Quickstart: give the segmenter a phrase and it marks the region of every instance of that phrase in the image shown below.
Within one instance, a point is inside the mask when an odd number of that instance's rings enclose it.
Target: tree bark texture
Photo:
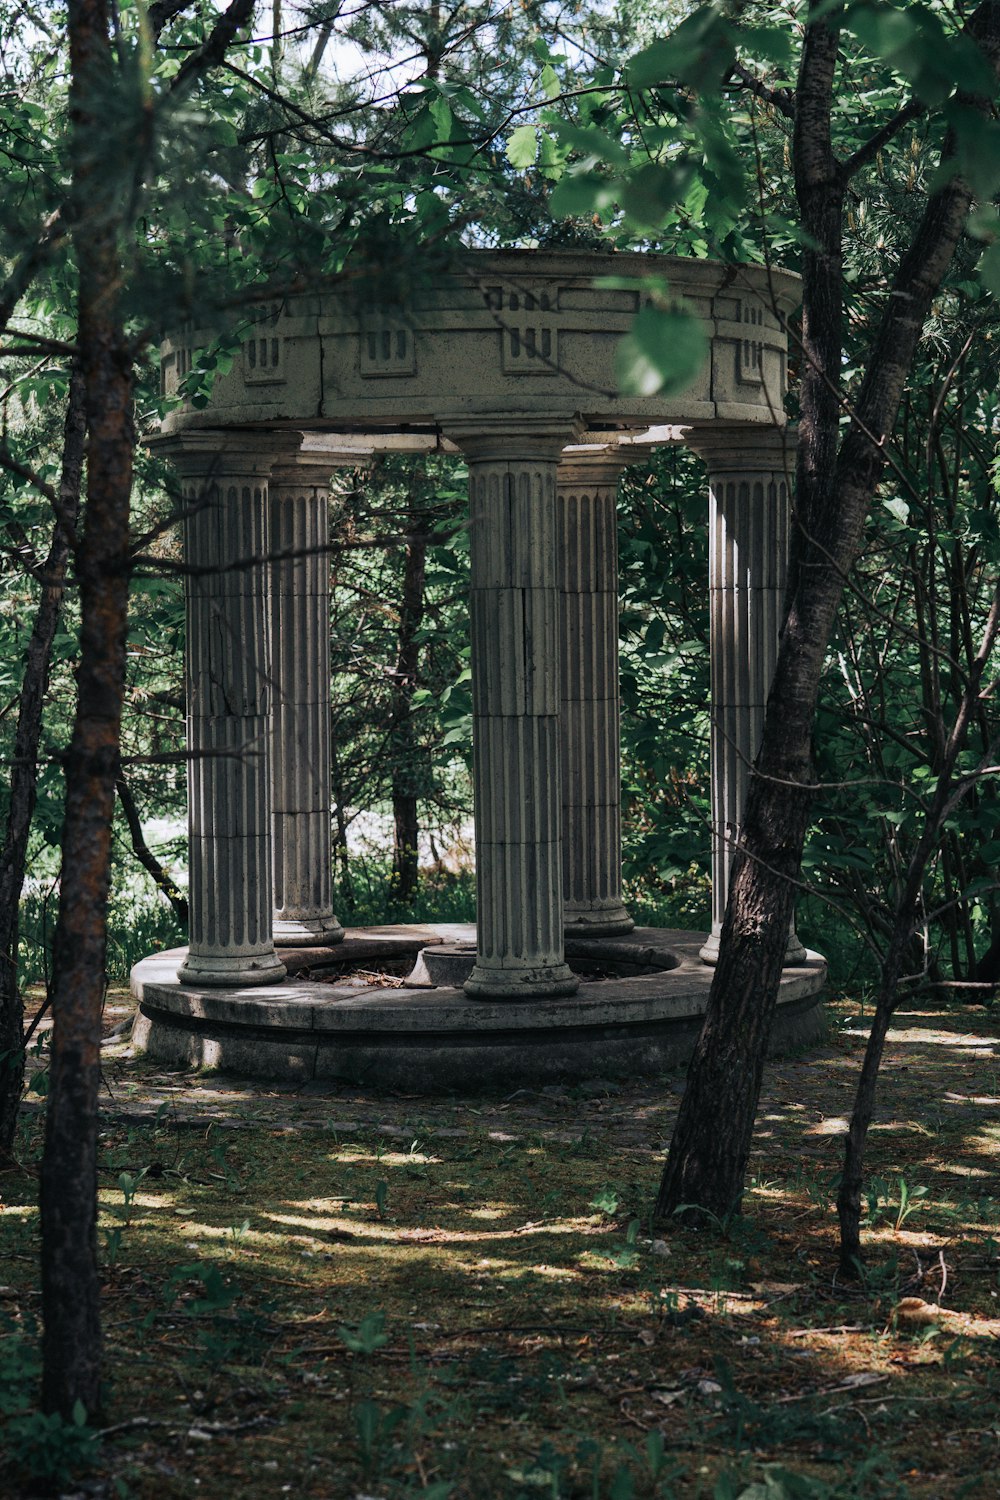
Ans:
[[[134,445],[131,356],[119,303],[121,286],[115,173],[109,169],[104,101],[114,85],[108,0],[69,0],[74,223],[73,236],[79,278],[78,333],[87,425],[87,499],[83,531],[76,558],[81,614],[76,715],[66,760],[66,797],[60,906],[54,944],[52,994],[53,1029],[41,1190],[44,1408],[71,1416],[78,1401],[89,1415],[100,1407],[101,1346],[96,1231],[96,1164],[101,1017],[104,983],[111,833],[124,691],[129,559],[129,512]]]
[[[52,645],[61,615],[66,572],[80,500],[85,430],[83,377],[77,365],[71,373],[65,422],[58,512],[50,550],[44,563],[42,587],[26,655],[15,738],[6,829],[0,859],[0,1158],[11,1153],[24,1079],[23,1006],[18,980],[18,910],[24,882],[28,842],[37,793],[37,764],[44,703],[48,687]]]
[[[860,550],[865,520],[884,466],[884,452],[925,319],[953,255],[971,199],[970,188],[955,177],[930,198],[911,247],[900,262],[846,434],[838,446],[840,411],[839,383],[843,297],[840,239],[846,177],[833,156],[830,128],[840,19],[839,9],[809,20],[797,85],[794,147],[796,186],[804,227],[812,244],[803,256],[803,321],[798,462],[786,615],[760,750],[748,790],[741,843],[734,862],[719,955],[703,1028],[692,1061],[655,1210],[661,1219],[691,1205],[707,1217],[724,1218],[739,1207],[790,915],[812,800],[811,735],[825,652],[847,576]],[[1000,52],[1000,5],[991,2],[978,9],[968,28],[996,65]]]

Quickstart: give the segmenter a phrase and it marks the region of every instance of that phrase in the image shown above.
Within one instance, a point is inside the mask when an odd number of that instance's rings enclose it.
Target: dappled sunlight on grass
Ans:
[[[826,1117],[805,1128],[805,1134],[811,1136],[843,1136],[849,1127],[849,1120],[845,1115]]]
[[[987,1049],[964,1049],[942,1015],[932,1027],[950,1040],[921,1054],[893,1035],[864,1189],[868,1282],[845,1284],[836,1274],[835,1183],[860,1044],[843,1030],[819,1056],[784,1059],[768,1067],[743,1216],[708,1231],[648,1222],[677,1095],[676,1081],[609,1085],[607,1091],[529,1090],[482,1099],[408,1100],[331,1084],[328,1097],[139,1070],[123,1059],[102,1142],[100,1235],[113,1386],[109,1420],[161,1423],[108,1439],[105,1462],[139,1500],[278,1496],[276,1474],[305,1500],[403,1497],[450,1485],[450,1500],[609,1499],[615,1469],[627,1468],[635,1500],[653,1496],[644,1445],[655,1436],[679,1475],[658,1497],[708,1497],[722,1473],[757,1479],[771,1462],[835,1487],[880,1453],[887,1478],[857,1495],[949,1500],[990,1469],[1000,1385],[996,1362],[1000,1203],[980,1191],[999,1144],[982,1118],[997,1100]],[[35,1178],[29,1173],[1,1178],[0,1248],[28,1311],[35,1308]],[[25,1120],[25,1161],[38,1155],[41,1114]],[[561,1488],[510,1477],[533,1473],[542,1453]]]
[[[997,1039],[980,1037],[972,1033],[957,1033],[921,1027],[901,1028],[893,1027],[892,1042],[894,1046],[909,1044],[921,1047],[942,1047],[954,1052],[963,1052],[975,1055],[994,1052],[997,1047]],[[840,1035],[867,1041],[868,1027],[844,1027]]]
[[[433,1164],[440,1165],[443,1159],[438,1156],[432,1156],[412,1151],[403,1153],[391,1151],[372,1153],[361,1151],[343,1150],[329,1154],[327,1159],[333,1162],[354,1166],[365,1165],[383,1167],[402,1167]]]

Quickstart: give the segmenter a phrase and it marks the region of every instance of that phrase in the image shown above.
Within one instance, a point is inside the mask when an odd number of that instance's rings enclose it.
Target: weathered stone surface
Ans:
[[[415,960],[428,945],[441,943],[443,939],[430,929],[416,931],[400,928],[392,932],[362,937],[346,934],[334,944],[282,948],[281,959],[290,977],[306,976],[318,970],[338,970],[344,966],[365,963],[376,967],[381,963],[396,963],[406,960]]]
[[[598,936],[629,932],[634,924],[622,900],[620,797],[621,793],[618,652],[617,479],[628,454],[612,446],[588,449],[578,446],[564,452],[558,471],[558,550],[561,597],[561,705],[562,837],[564,882],[564,930],[568,936]]]
[[[464,986],[470,995],[523,998],[573,993],[578,985],[563,958],[559,719],[560,693],[556,486],[556,465],[573,428],[553,429],[523,413],[516,424],[453,425],[449,435],[463,447],[469,461],[472,649],[478,937],[477,961]]]
[[[337,943],[345,932],[333,911],[331,827],[331,686],[329,628],[329,483],[338,455],[299,450],[276,463],[270,476],[270,570],[271,672],[273,691],[271,766],[273,837],[274,941],[281,946]]]
[[[781,429],[716,429],[696,435],[691,444],[705,457],[709,473],[710,617],[712,705],[711,747],[713,850],[713,926],[701,956],[706,963],[716,963],[725,911],[733,852],[738,841],[750,772],[761,741],[765,708],[776,661],[784,598],[789,538],[791,477],[795,454]],[[806,954],[792,927],[785,963],[798,964]]]
[[[280,439],[196,433],[179,440],[169,452],[184,481],[186,558],[200,570],[186,575],[190,914],[190,943],[183,976],[198,984],[246,986],[271,983],[286,973],[274,953],[271,928],[270,872],[271,854],[269,751],[270,711],[270,651],[265,570],[269,553],[267,478]]]
[[[447,416],[499,415],[533,410],[570,421],[581,414],[590,428],[713,421],[771,423],[782,408],[786,377],[786,339],[781,320],[795,307],[797,278],[777,269],[641,254],[553,251],[466,252],[451,270],[414,291],[405,309],[369,303],[349,285],[342,291],[291,296],[260,308],[257,323],[245,330],[243,358],[214,383],[212,405],[201,411],[181,407],[167,417],[164,430],[283,422],[339,430],[435,426]],[[700,374],[685,392],[667,397],[619,395],[615,361],[618,344],[647,295],[640,282],[649,275],[662,275],[702,318],[710,336],[710,353]],[[187,327],[170,336],[161,350],[164,389],[174,395],[194,349],[207,343],[214,332]],[[595,287],[595,278],[612,276],[635,286]]]
[[[585,982],[576,996],[541,999],[514,1007],[504,998],[471,999],[462,989],[375,989],[297,980],[263,990],[220,992],[180,985],[176,977],[179,952],[145,960],[133,972],[133,991],[141,1004],[134,1034],[135,1046],[168,1063],[220,1067],[254,1076],[303,1079],[345,1079],[375,1086],[423,1092],[476,1086],[656,1073],[686,1060],[699,1030],[712,975],[698,957],[705,934],[639,928],[613,942],[623,953],[673,955],[677,965],[670,971],[631,978]],[[783,977],[772,1042],[773,1051],[817,1041],[825,1027],[819,996],[825,977],[825,962],[811,954],[806,963]]]
[[[328,670],[324,627],[323,490],[332,445],[354,464],[376,446],[409,452],[456,444],[469,456],[472,509],[472,612],[479,949],[468,991],[510,1013],[509,999],[569,995],[577,985],[563,954],[563,871],[572,932],[626,932],[631,920],[621,901],[613,455],[600,482],[581,478],[582,449],[566,458],[563,511],[556,509],[555,461],[583,434],[606,445],[676,440],[678,426],[695,425],[697,447],[713,438],[713,676],[721,705],[715,728],[717,827],[733,822],[774,654],[770,642],[779,584],[769,578],[773,539],[752,518],[788,514],[772,443],[785,392],[785,319],[795,304],[797,279],[772,268],[723,266],[668,257],[520,251],[470,253],[414,293],[406,309],[367,303],[351,289],[289,297],[259,308],[231,372],[219,376],[208,408],[175,407],[164,426],[180,438],[197,484],[217,483],[213,505],[195,505],[188,522],[189,559],[206,567],[190,584],[192,799],[192,944],[185,973],[202,984],[266,984],[281,968],[271,946],[269,907],[273,792],[276,929],[280,941],[324,946],[340,932],[329,898]],[[622,396],[614,370],[618,344],[646,296],[642,279],[663,274],[701,318],[709,336],[709,357],[688,390],[668,398]],[[173,395],[207,333],[187,327],[163,345],[164,390]],[[716,898],[724,901],[727,848],[724,835],[715,853]],[[262,565],[277,542],[268,620]],[[213,456],[223,449],[234,456],[224,475]]]

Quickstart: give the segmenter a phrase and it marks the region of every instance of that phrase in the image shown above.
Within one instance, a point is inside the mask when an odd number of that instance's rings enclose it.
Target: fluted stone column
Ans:
[[[710,965],[717,961],[733,855],[739,835],[751,767],[760,746],[766,704],[775,667],[784,601],[790,521],[790,477],[794,464],[794,443],[777,428],[717,428],[691,436],[691,446],[705,458],[709,477],[711,712],[712,868],[712,932],[700,955]],[[785,964],[803,961],[805,954],[792,922]]]
[[[626,933],[635,926],[622,900],[621,843],[620,709],[618,659],[617,480],[627,457],[613,448],[567,449],[558,469],[558,552],[561,595],[561,743],[564,927],[567,937],[598,937]]]
[[[270,580],[271,671],[273,692],[272,803],[274,938],[275,945],[313,946],[340,942],[345,932],[333,911],[331,824],[331,742],[329,487],[337,456],[304,451],[283,456],[271,471],[269,490],[271,561]]]
[[[271,439],[243,434],[197,433],[184,437],[168,452],[183,478],[185,507],[184,540],[186,562],[201,571],[187,575],[187,696],[190,892],[190,946],[179,976],[182,982],[201,985],[254,985],[280,980],[287,971],[275,955],[272,938],[271,871],[269,626],[267,609],[268,473],[275,453]]]
[[[477,960],[465,987],[469,995],[517,998],[573,994],[579,984],[564,960],[561,842],[559,620],[560,596],[557,557],[556,471],[560,452],[575,432],[522,417],[497,426],[450,424],[445,429],[468,457],[471,519],[471,616],[477,888]]]

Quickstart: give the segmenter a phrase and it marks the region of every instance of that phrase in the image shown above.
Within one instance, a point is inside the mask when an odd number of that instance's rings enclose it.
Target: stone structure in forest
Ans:
[[[187,573],[191,944],[182,959],[147,960],[136,969],[140,1042],[165,1055],[280,1071],[358,1074],[366,1056],[386,1070],[391,1034],[406,1033],[409,1059],[451,1050],[459,1077],[484,1047],[516,1070],[547,1076],[605,1065],[660,1066],[671,1057],[670,1029],[697,1016],[718,944],[732,850],[774,664],[788,539],[790,457],[785,445],[786,317],[796,303],[796,279],[778,270],[647,256],[538,252],[471,253],[400,308],[361,305],[345,293],[296,296],[262,309],[246,330],[241,353],[202,410],[179,406],[164,423],[163,448],[183,479]],[[332,473],[379,449],[460,449],[469,467],[477,901],[475,952],[449,945],[448,978],[435,990],[390,991],[384,1006],[302,980],[282,983],[288,950],[333,964],[344,934],[331,902],[328,494]],[[713,930],[707,935],[633,933],[621,886],[616,520],[616,476],[639,446],[683,440],[708,464],[712,692]],[[624,397],[615,383],[615,350],[643,301],[647,277],[663,275],[704,322],[710,352],[696,381],[678,396]],[[797,1037],[816,1029],[823,966],[791,933],[783,1000]],[[192,328],[170,338],[163,350],[164,389],[173,394],[207,336]],[[567,943],[587,970],[587,953],[625,953],[625,977],[588,983],[583,997]],[[379,1039],[365,1052],[365,1027]]]

